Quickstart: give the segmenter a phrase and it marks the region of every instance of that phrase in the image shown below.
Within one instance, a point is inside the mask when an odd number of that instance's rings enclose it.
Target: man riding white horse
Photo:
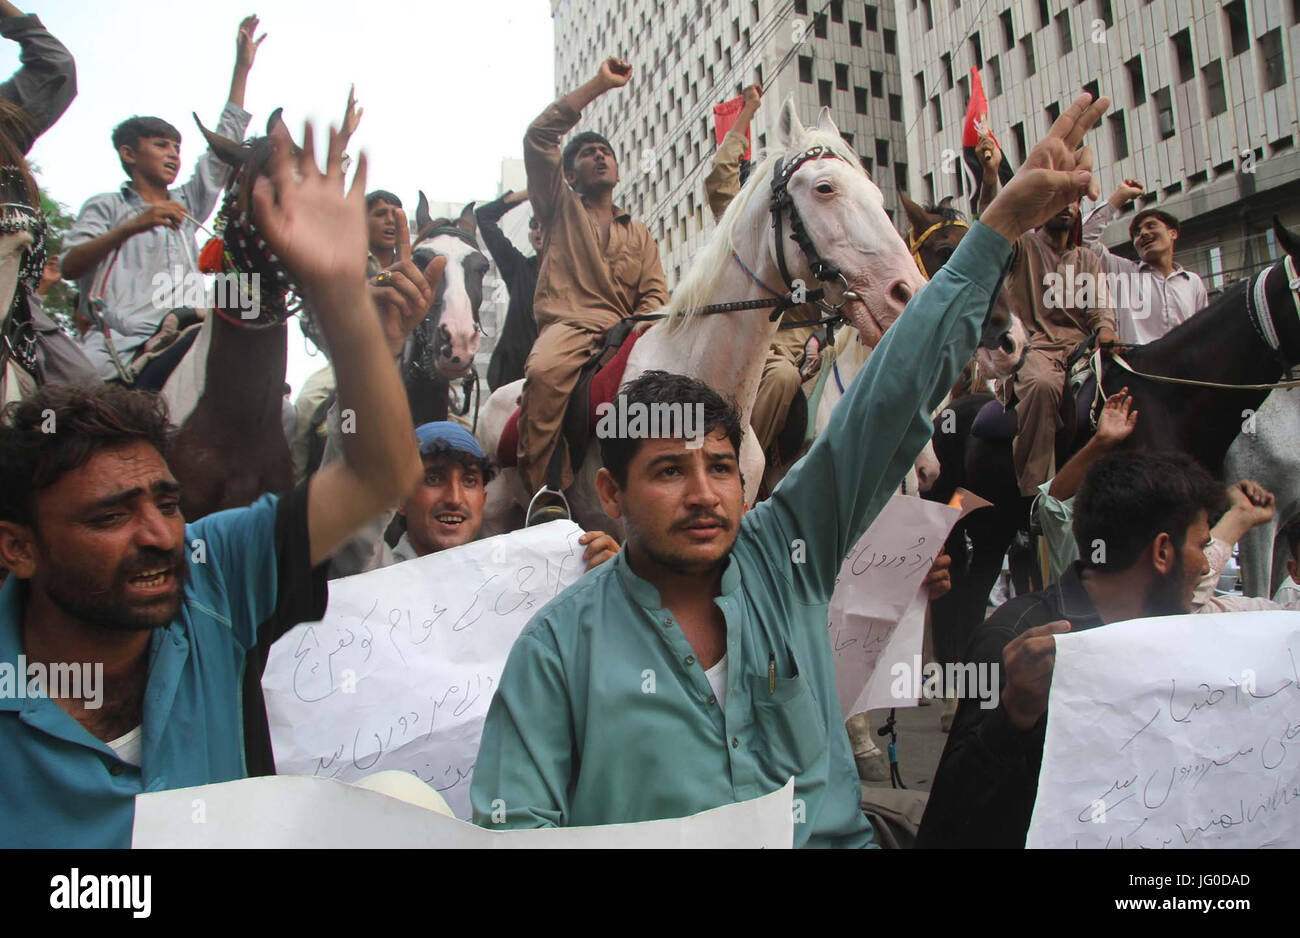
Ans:
[[[561,422],[582,366],[599,351],[605,332],[622,318],[653,312],[667,302],[668,294],[657,246],[647,227],[612,202],[612,193],[619,180],[618,161],[607,139],[591,131],[578,134],[560,152],[559,139],[579,121],[581,109],[603,93],[627,84],[633,67],[622,59],[608,58],[590,81],[550,105],[529,127],[524,142],[528,189],[536,216],[546,231],[546,247],[533,307],[540,331],[526,364],[519,425],[519,467],[531,494],[547,486],[561,491],[571,485],[573,473],[566,447],[561,444]],[[528,522],[547,517],[547,505],[538,504]]]

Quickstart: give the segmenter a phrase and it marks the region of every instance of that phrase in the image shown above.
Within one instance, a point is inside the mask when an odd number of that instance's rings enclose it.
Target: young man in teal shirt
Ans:
[[[740,428],[735,413],[708,388],[690,379],[651,372],[625,388],[627,405],[666,404],[703,407],[705,438],[604,439],[598,487],[606,514],[625,520],[626,550],[539,610],[515,643],[487,717],[472,788],[475,822],[494,829],[611,824],[677,817],[766,794],[795,778],[795,846],[869,846],[873,831],[859,808],[859,782],[838,705],[825,613],[843,557],[879,511],[932,433],[929,415],[970,357],[1018,235],[1048,218],[1091,186],[1091,153],[1076,148],[1109,103],[1083,95],[1059,120],[940,271],[888,332],[834,414],[829,428],[766,501],[744,515],[738,458]]]

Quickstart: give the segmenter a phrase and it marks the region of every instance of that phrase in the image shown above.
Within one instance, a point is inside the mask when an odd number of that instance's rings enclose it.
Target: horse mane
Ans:
[[[677,286],[662,312],[668,315],[668,325],[675,327],[682,325],[710,303],[719,280],[733,261],[731,255],[734,248],[733,236],[740,218],[744,215],[756,193],[762,190],[765,197],[769,191],[776,162],[787,151],[773,148],[758,155],[747,181],[719,220],[702,250],[696,254],[690,268]],[[857,155],[839,135],[809,127],[791,150],[799,152],[815,145],[825,146],[860,173],[866,175]]]
[[[31,120],[23,107],[0,97],[0,167],[14,167],[16,173],[6,173],[0,184],[0,200],[8,202],[22,202],[39,211],[41,203],[38,185],[28,163],[20,140],[31,138]]]
[[[968,221],[966,215],[958,209],[952,206],[952,196],[946,196],[936,204],[922,202],[921,207],[926,214],[938,217],[942,223],[959,221],[964,222]]]

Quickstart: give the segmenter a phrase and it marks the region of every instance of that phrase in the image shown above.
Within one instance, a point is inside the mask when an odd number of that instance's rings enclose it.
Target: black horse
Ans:
[[[1120,350],[1135,375],[1107,357],[1102,360],[1101,399],[1128,386],[1141,416],[1123,447],[1146,450],[1175,449],[1189,454],[1215,475],[1221,475],[1224,456],[1245,422],[1270,392],[1241,386],[1276,383],[1288,368],[1300,362],[1300,294],[1288,275],[1284,259],[1264,272],[1257,291],[1256,278],[1239,282],[1211,304],[1155,342]],[[990,394],[974,394],[953,401],[953,420],[938,423],[933,443],[943,471],[927,498],[947,501],[959,484],[993,503],[993,507],[972,513],[954,531],[946,548],[953,560],[951,593],[933,604],[936,650],[943,660],[960,660],[971,632],[983,620],[988,597],[1017,532],[1027,526],[1029,501],[1019,494],[1012,458],[1010,431],[1014,433],[1014,414],[1003,415]],[[1057,465],[1063,465],[1093,434],[1087,411],[1096,393],[1091,377],[1075,397],[1065,394],[1062,410],[1063,429],[1057,436]],[[1294,264],[1300,256],[1300,240],[1274,219],[1278,242]],[[996,424],[1001,416],[1005,431],[982,435],[975,427],[977,415],[987,408],[979,424]],[[1024,574],[1016,578],[1018,589],[1028,587]],[[1201,384],[1173,383],[1158,378],[1174,378]]]

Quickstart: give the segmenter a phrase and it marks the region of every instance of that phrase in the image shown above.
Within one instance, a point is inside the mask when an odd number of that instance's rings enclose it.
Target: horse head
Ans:
[[[916,265],[927,281],[945,264],[969,229],[969,223],[963,214],[951,205],[951,197],[945,197],[936,205],[921,205],[910,199],[906,193],[899,193],[911,227],[909,242]],[[983,329],[980,342],[982,361],[1000,377],[1005,377],[1018,366],[1027,348],[1027,335],[1019,318],[1010,307],[1005,293],[999,293]]]
[[[843,289],[841,311],[869,346],[874,346],[924,282],[884,208],[882,193],[838,131],[827,108],[822,108],[816,126],[805,129],[796,112],[792,97],[786,98],[777,125],[777,148],[781,152],[779,165],[774,167],[773,214],[782,206],[789,206],[790,225],[780,229],[803,250],[793,250],[791,244],[772,242],[777,261],[784,255],[791,279],[800,278],[811,286],[819,279],[827,284],[828,300],[834,303],[836,290]]]
[[[435,371],[449,381],[467,375],[472,369],[480,338],[480,308],[483,296],[483,279],[491,264],[478,247],[474,203],[467,204],[458,219],[430,218],[428,198],[421,190],[416,213],[416,242],[412,251],[412,260],[422,271],[437,255],[447,258],[447,266],[429,314],[415,329],[412,358],[428,375]]]
[[[267,120],[266,135],[243,142],[229,139],[206,128],[195,113],[194,119],[213,153],[233,171],[226,187],[226,194],[215,225],[223,248],[216,257],[210,257],[207,248],[200,259],[200,268],[205,273],[234,273],[251,275],[254,281],[262,315],[273,325],[301,310],[301,293],[284,266],[259,236],[253,219],[251,200],[255,179],[267,174],[267,165],[276,147],[287,147],[293,154],[299,151],[282,119],[282,109],[276,108]],[[304,321],[303,330],[316,341],[316,329]]]

